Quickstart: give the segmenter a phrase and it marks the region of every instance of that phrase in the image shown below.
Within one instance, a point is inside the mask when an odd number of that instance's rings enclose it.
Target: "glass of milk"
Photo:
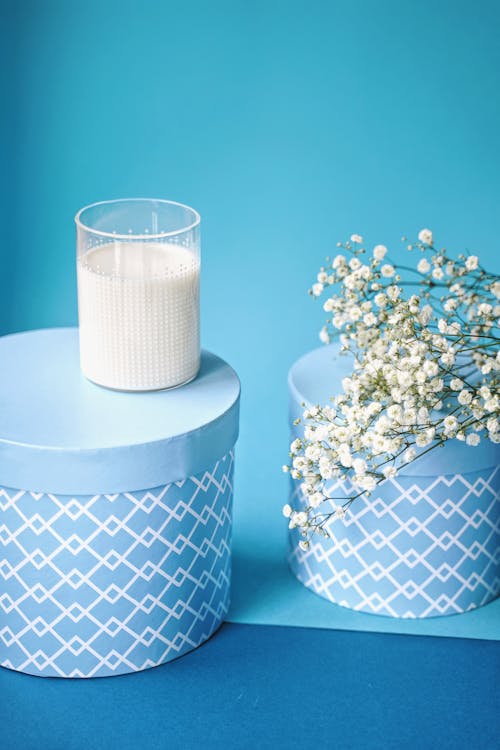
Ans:
[[[200,366],[199,301],[200,267],[200,215],[192,208],[172,201],[151,199],[124,199],[96,203],[81,209],[75,217],[77,232],[77,271],[81,369],[86,377],[97,384],[118,390],[139,391],[173,388],[196,378]]]

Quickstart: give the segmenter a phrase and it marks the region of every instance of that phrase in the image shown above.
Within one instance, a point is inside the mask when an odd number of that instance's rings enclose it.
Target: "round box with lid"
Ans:
[[[329,539],[313,534],[308,550],[299,549],[300,536],[296,529],[291,531],[289,560],[292,571],[304,585],[330,601],[360,611],[404,618],[427,617],[460,613],[485,604],[500,594],[500,446],[485,439],[475,448],[457,440],[450,440],[442,447],[423,455],[393,478],[386,480],[373,491],[370,497],[362,496],[353,502],[344,520],[332,520],[328,525]],[[342,392],[342,378],[352,373],[352,360],[347,356],[340,356],[337,345],[331,344],[308,353],[293,365],[289,374],[290,421],[293,437],[302,437],[303,425],[292,424],[303,413],[304,405],[327,404],[332,396]],[[349,497],[354,489],[347,482],[333,481],[327,487],[332,497]],[[298,482],[291,480],[290,503],[296,509],[307,506]],[[322,503],[321,512],[334,512],[337,502],[333,500]]]
[[[130,394],[111,391],[92,384],[79,372],[78,329],[49,329],[2,337],[0,343],[0,665],[37,675],[75,677],[115,675],[156,666],[193,649],[209,637],[221,623],[229,606],[233,451],[238,432],[240,382],[232,368],[212,353],[202,352],[200,373],[193,382],[177,390]]]

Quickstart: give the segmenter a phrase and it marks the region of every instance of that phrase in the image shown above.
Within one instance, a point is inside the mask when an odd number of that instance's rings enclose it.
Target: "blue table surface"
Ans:
[[[83,681],[37,678],[0,669],[0,747],[4,750],[100,750],[246,748],[383,748],[498,749],[500,695],[496,686],[500,670],[500,648],[496,642],[285,627],[254,626],[226,624],[205,646],[163,667],[132,675]]]

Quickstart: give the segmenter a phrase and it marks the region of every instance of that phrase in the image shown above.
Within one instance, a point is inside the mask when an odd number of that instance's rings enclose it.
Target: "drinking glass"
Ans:
[[[200,281],[200,216],[195,210],[185,205],[168,200],[133,198],[94,203],[80,210],[75,218],[77,230],[77,271],[81,369],[87,378],[97,384],[118,390],[139,391],[172,388],[188,382],[196,377],[200,363],[199,289]]]

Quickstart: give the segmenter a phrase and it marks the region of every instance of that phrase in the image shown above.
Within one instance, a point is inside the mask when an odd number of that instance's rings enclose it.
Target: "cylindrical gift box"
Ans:
[[[328,524],[329,538],[313,534],[307,551],[299,548],[300,535],[296,529],[290,531],[289,563],[294,574],[308,588],[334,603],[359,611],[401,618],[420,618],[461,613],[485,604],[500,595],[500,446],[483,439],[478,447],[472,447],[454,439],[418,459],[395,477],[384,481],[368,496],[358,497],[350,507],[344,520],[333,520]],[[315,350],[298,360],[289,372],[290,421],[292,437],[301,437],[303,425],[293,426],[293,422],[303,414],[303,405],[328,404],[331,397],[342,391],[341,379],[352,372],[352,359],[339,353],[337,346],[333,344]],[[351,496],[353,488],[346,482],[334,481],[327,486],[331,496]],[[298,482],[291,480],[290,504],[298,510],[306,505]],[[324,501],[325,511],[334,511],[337,501]]]
[[[238,435],[239,381],[234,371],[213,353],[202,352],[199,377],[181,389],[137,394],[118,393],[94,385],[80,374],[77,329],[50,329],[3,337],[0,346],[0,665],[41,676],[84,677],[115,675],[156,666],[181,655],[205,641],[219,627],[229,607],[233,449]]]

